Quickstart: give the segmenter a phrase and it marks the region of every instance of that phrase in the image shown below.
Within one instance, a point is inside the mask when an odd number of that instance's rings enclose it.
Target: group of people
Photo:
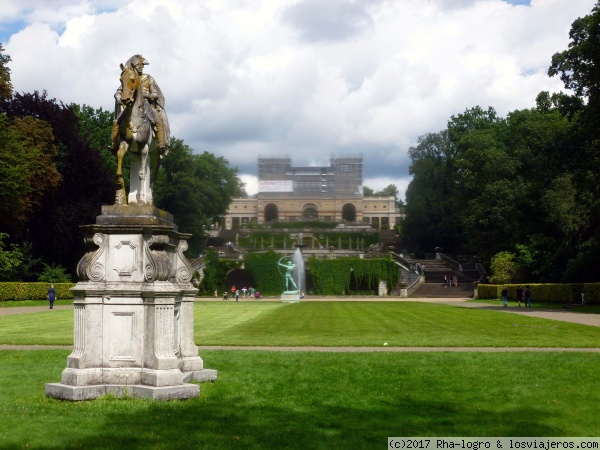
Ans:
[[[516,299],[518,303],[518,307],[522,307],[520,306],[524,299],[526,309],[527,308],[531,308],[531,291],[530,286],[526,286],[525,291],[519,285],[516,290]],[[504,285],[501,291],[501,296],[504,308],[508,308],[508,288]]]
[[[253,298],[258,301],[261,297],[260,292],[256,290],[252,287],[248,288],[244,287],[241,290],[242,294],[242,298]],[[234,284],[231,288],[231,294],[234,299],[239,302],[240,291]],[[228,290],[224,290],[222,300],[229,300],[229,294]],[[218,296],[218,291],[216,288],[214,292],[214,297],[217,298]]]
[[[453,274],[449,276],[448,275],[444,275],[444,287],[452,286],[457,287],[458,283],[458,279],[457,275]]]

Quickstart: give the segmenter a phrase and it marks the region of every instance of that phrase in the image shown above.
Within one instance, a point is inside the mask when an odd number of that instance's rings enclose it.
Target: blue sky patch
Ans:
[[[0,23],[0,42],[5,47],[8,41],[12,35],[25,27],[26,23],[23,21],[14,21],[16,22]]]
[[[512,5],[523,5],[530,6],[531,2],[531,0],[503,0]]]

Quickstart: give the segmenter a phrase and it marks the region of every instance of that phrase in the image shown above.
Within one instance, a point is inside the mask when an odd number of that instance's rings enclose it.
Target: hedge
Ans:
[[[584,293],[585,303],[592,304],[600,304],[600,283],[573,283],[571,284],[529,284],[531,292],[532,301],[551,303],[581,303],[581,293]],[[516,300],[516,290],[519,285],[524,289],[526,285],[522,284],[493,285],[489,284],[481,284],[477,286],[479,299],[496,299],[501,297],[501,291],[504,286],[508,288],[508,298],[512,300]]]
[[[285,286],[285,282],[279,270],[278,263],[282,256],[272,251],[264,253],[250,253],[246,254],[244,262],[245,269],[249,271],[254,279],[257,287],[262,295],[280,295]]]
[[[4,282],[0,284],[0,302],[6,301],[37,300],[47,300],[47,296],[50,283],[34,282]],[[57,299],[73,299],[74,297],[70,289],[75,286],[75,283],[55,283],[54,285]]]
[[[380,279],[387,280],[388,287],[395,286],[399,278],[398,266],[389,258],[374,258],[370,259],[354,258],[342,258],[331,260],[327,259],[323,260],[312,257],[308,262],[309,272],[313,282],[314,293],[320,295],[340,295],[342,291],[349,292],[352,273],[358,283],[364,281],[374,292],[368,291],[371,295],[377,291]],[[251,253],[247,254],[244,262],[246,270],[250,271],[262,295],[280,295],[285,283],[284,278],[279,270],[278,263],[283,256],[272,251],[264,253]]]
[[[322,260],[312,257],[309,262],[310,266],[310,272],[313,278],[314,288],[316,294],[323,295],[340,295],[341,292],[349,292],[352,274],[358,283],[365,282],[371,290],[376,293],[380,280],[386,280],[389,289],[397,284],[399,277],[399,273],[397,265],[389,258],[374,258],[370,259],[354,258],[342,258],[331,260]]]

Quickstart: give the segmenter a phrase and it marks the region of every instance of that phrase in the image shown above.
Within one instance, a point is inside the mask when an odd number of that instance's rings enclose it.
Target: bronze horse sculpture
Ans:
[[[115,204],[153,205],[152,190],[160,164],[160,156],[151,121],[152,109],[148,101],[144,96],[140,74],[131,64],[121,65],[120,87],[121,97],[121,111],[117,111],[116,124],[118,125],[117,182],[118,187]],[[128,151],[130,155],[130,192],[126,201],[122,170],[122,161],[124,156]]]

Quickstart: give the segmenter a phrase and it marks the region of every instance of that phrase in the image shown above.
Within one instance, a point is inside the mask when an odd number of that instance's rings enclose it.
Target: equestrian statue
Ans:
[[[127,204],[140,206],[153,204],[152,190],[162,158],[168,155],[170,135],[168,119],[164,108],[165,102],[162,92],[153,77],[143,73],[144,66],[150,63],[140,55],[134,55],[125,64],[121,64],[120,86],[115,93],[115,114],[112,132],[112,151],[117,157],[117,188],[115,204],[120,205]],[[126,195],[122,171],[123,157],[128,151],[130,155],[130,193]]]

